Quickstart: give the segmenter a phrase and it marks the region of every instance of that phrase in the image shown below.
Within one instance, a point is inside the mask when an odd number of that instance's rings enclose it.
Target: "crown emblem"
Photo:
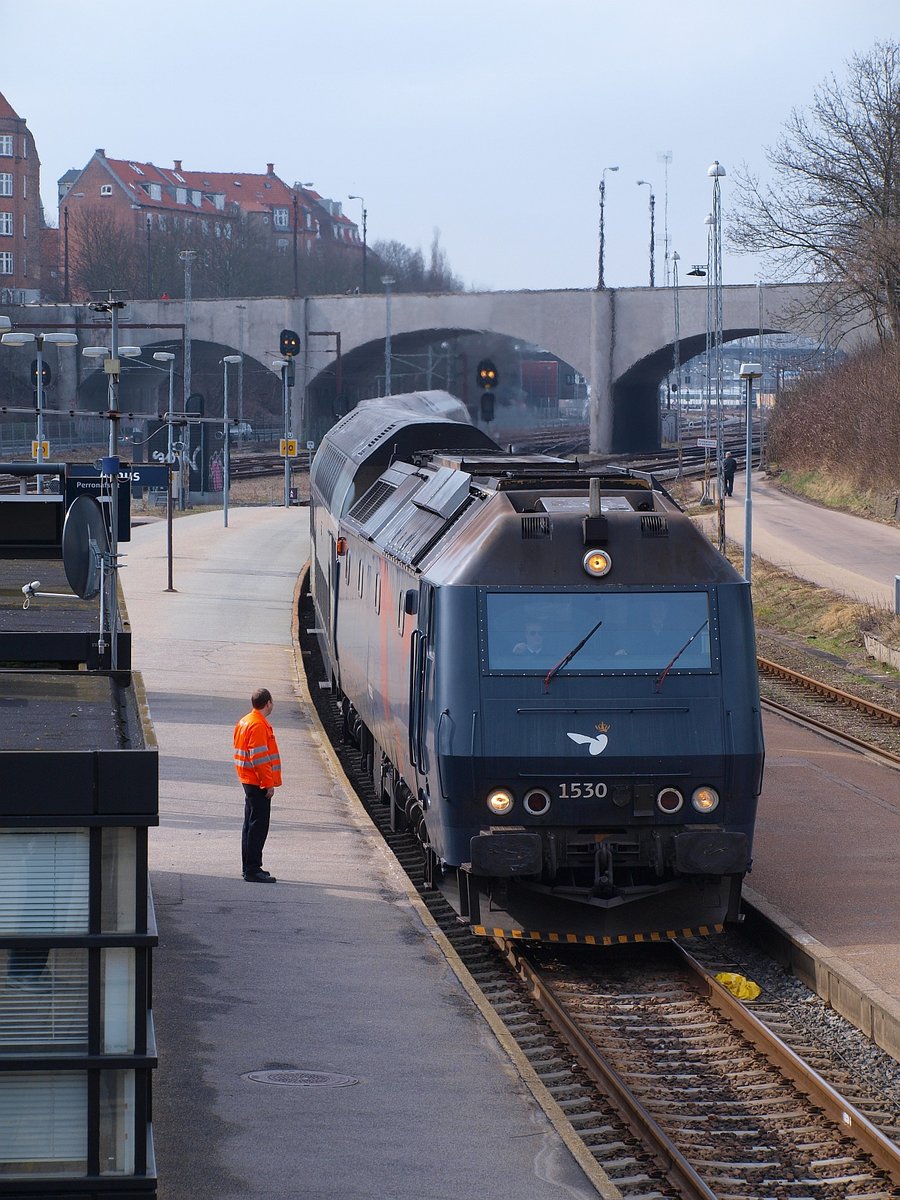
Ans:
[[[601,722],[596,725],[595,728],[599,733],[607,733],[610,727],[607,723]]]

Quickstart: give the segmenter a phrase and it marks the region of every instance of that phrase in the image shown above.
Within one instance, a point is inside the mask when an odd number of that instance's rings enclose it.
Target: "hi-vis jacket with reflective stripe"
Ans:
[[[272,727],[260,711],[253,709],[238,721],[234,731],[234,764],[239,780],[243,783],[254,784],[263,789],[281,786],[281,768],[279,751]]]

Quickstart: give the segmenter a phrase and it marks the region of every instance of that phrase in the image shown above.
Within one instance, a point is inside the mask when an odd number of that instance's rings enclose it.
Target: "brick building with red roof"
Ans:
[[[358,254],[362,248],[357,226],[343,214],[340,205],[297,183],[292,187],[276,175],[271,162],[264,173],[186,171],[181,160],[175,160],[172,168],[161,168],[152,163],[109,158],[103,149],[98,149],[83,170],[67,172],[59,182],[60,227],[73,231],[66,241],[77,240],[78,219],[88,211],[104,215],[124,230],[148,238],[156,231],[166,233],[178,230],[194,237],[232,238],[237,222],[244,222],[261,232],[275,250],[285,253],[310,251],[317,242],[327,241]]]
[[[40,161],[33,138],[24,118],[18,115],[0,93],[0,303],[22,303],[39,300],[42,281],[41,235],[43,223],[40,195]]]

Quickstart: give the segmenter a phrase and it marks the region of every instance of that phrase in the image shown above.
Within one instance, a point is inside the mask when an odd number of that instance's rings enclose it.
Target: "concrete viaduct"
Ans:
[[[658,446],[658,386],[672,368],[674,336],[673,288],[626,289],[391,295],[390,310],[392,340],[414,335],[436,341],[465,334],[499,335],[537,345],[570,364],[591,383],[591,450],[602,453],[644,450]],[[315,380],[335,365],[338,333],[343,361],[356,352],[383,353],[387,314],[385,295],[197,300],[190,305],[191,345],[206,343],[232,355],[242,342],[244,354],[271,372],[281,328],[296,329],[307,351],[298,357],[293,419],[293,431],[322,430],[324,414],[301,411],[304,395],[314,393]],[[134,301],[123,310],[121,341],[150,348],[184,338],[185,306],[182,301]],[[812,296],[807,285],[787,284],[761,288],[763,331],[822,338],[822,327],[796,315]],[[30,306],[9,311],[15,328],[50,329],[76,321],[82,343],[103,343],[109,331],[87,320],[84,309]],[[758,334],[760,289],[751,284],[722,287],[724,341]],[[679,288],[681,362],[704,351],[707,337],[707,287],[700,285]],[[63,350],[58,357],[62,385],[75,368]],[[866,338],[866,331],[849,332],[841,347],[849,349]]]

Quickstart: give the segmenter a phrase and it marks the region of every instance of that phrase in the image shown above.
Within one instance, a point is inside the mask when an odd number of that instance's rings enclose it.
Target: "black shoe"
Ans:
[[[276,878],[266,871],[260,869],[255,871],[247,872],[243,874],[243,879],[248,882],[271,883],[277,882]]]

